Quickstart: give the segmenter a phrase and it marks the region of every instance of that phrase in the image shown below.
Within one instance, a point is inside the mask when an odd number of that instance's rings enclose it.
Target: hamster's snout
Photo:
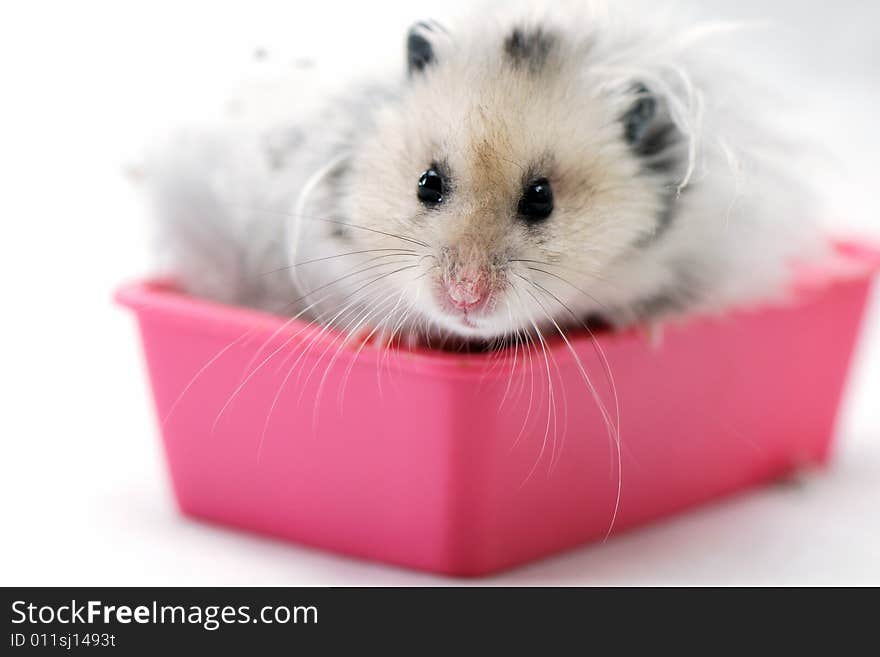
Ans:
[[[465,259],[459,249],[445,249],[441,261],[443,265],[434,291],[438,305],[450,314],[469,326],[476,317],[490,313],[495,300],[494,277],[490,265],[472,253]]]
[[[503,269],[485,244],[475,242],[471,240],[462,244],[441,248],[438,258],[438,269],[433,281],[432,305],[445,320],[445,325],[470,334],[489,332],[497,321],[496,310],[505,288]]]
[[[444,287],[449,300],[454,307],[461,310],[474,310],[485,304],[489,295],[488,277],[485,272],[479,270],[450,279],[446,277],[444,281]]]

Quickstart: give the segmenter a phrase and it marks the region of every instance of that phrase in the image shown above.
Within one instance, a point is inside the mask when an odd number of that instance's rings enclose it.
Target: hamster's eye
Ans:
[[[433,167],[424,172],[419,179],[417,193],[419,200],[424,204],[430,206],[435,206],[443,201],[443,180],[441,174]]]
[[[531,222],[540,221],[549,217],[553,210],[553,194],[549,181],[545,178],[541,178],[533,181],[527,186],[518,204],[518,210],[519,214]]]

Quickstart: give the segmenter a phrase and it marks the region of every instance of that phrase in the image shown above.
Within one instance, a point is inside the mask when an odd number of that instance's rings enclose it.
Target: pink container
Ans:
[[[191,298],[155,282],[122,288],[117,299],[137,313],[176,498],[186,514],[360,557],[458,576],[479,576],[576,546],[779,476],[806,463],[821,463],[827,458],[840,397],[878,254],[850,246],[840,250],[854,264],[846,277],[803,279],[796,304],[667,327],[660,347],[636,333],[596,336],[613,375],[619,402],[621,452],[567,344],[551,340],[549,369],[542,354],[464,355],[401,352],[388,355],[371,346],[338,350],[336,340],[316,327]],[[587,334],[570,340],[614,423],[618,414],[601,358]],[[552,403],[548,385],[548,368],[553,381]]]

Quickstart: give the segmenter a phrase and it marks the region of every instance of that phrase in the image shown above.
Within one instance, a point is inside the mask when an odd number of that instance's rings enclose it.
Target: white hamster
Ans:
[[[206,129],[165,146],[149,171],[168,265],[185,290],[225,302],[249,305],[289,315],[299,313],[351,333],[375,332],[417,340],[445,335],[484,341],[547,329],[571,328],[588,321],[621,327],[699,312],[715,312],[784,296],[793,260],[820,257],[821,234],[809,215],[813,209],[793,165],[798,151],[779,137],[772,113],[739,72],[710,46],[717,38],[713,26],[660,24],[652,14],[582,2],[576,10],[553,3],[552,8],[472,17],[457,24],[417,23],[406,36],[406,61],[385,79],[354,88],[343,98],[329,96],[305,116],[273,117],[244,130]]]

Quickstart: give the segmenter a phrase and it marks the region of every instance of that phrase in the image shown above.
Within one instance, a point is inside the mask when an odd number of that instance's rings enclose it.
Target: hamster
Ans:
[[[318,321],[350,335],[402,336],[415,343],[444,337],[501,344],[509,336],[600,325],[622,328],[784,298],[793,262],[823,257],[821,232],[812,217],[816,210],[797,174],[797,149],[781,137],[771,109],[715,47],[717,26],[669,26],[650,13],[584,2],[574,9],[555,3],[548,10],[531,6],[510,15],[491,12],[456,23],[419,22],[402,38],[405,54],[395,73],[352,89],[344,97],[327,96],[321,107],[303,116],[277,116],[247,127],[206,129],[171,144],[154,162],[151,185],[170,269],[189,293]]]

